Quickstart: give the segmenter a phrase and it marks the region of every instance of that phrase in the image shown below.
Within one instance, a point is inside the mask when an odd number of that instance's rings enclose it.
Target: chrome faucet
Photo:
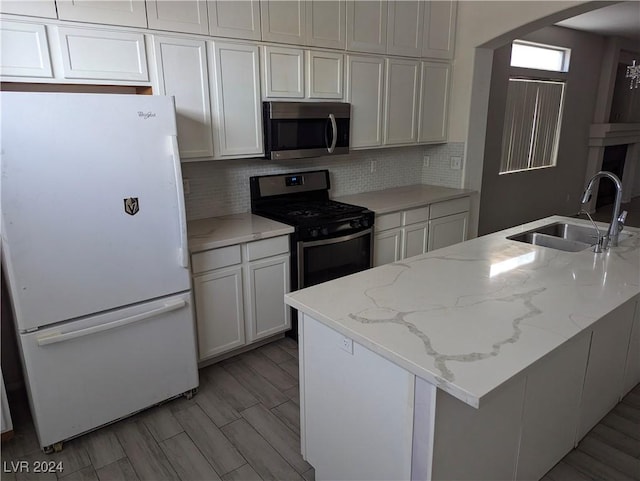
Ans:
[[[622,197],[622,184],[619,178],[613,173],[606,171],[600,171],[593,176],[589,181],[581,199],[581,206],[587,204],[591,199],[593,187],[596,181],[604,177],[608,178],[615,183],[616,190],[616,194],[612,218],[607,232],[602,241],[602,249],[605,250],[610,246],[616,247],[618,244],[618,235],[623,229],[627,214],[626,210],[620,213]]]

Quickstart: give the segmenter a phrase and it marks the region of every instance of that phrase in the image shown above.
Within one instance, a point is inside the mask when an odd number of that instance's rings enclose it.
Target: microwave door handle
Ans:
[[[337,126],[335,118],[333,114],[329,114],[328,118],[331,123],[333,136],[332,134],[332,141],[330,146],[328,146],[328,153],[333,153],[337,142]]]

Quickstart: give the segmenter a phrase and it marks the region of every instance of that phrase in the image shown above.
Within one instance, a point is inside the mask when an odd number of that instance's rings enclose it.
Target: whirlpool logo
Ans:
[[[124,199],[124,209],[126,213],[133,216],[139,212],[139,202],[137,197],[130,197]]]
[[[156,113],[149,111],[148,112],[138,111],[138,117],[139,117],[145,120],[156,117]]]

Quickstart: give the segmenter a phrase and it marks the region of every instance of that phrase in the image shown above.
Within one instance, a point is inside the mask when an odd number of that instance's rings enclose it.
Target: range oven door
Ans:
[[[311,241],[299,241],[297,246],[298,264],[298,288],[308,287],[370,268],[372,264],[373,252],[373,232],[371,228],[359,232],[334,238]]]

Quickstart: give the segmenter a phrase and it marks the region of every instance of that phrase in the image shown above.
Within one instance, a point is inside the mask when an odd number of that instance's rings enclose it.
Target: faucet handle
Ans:
[[[617,219],[618,232],[622,231],[628,213],[626,210],[622,212]]]

